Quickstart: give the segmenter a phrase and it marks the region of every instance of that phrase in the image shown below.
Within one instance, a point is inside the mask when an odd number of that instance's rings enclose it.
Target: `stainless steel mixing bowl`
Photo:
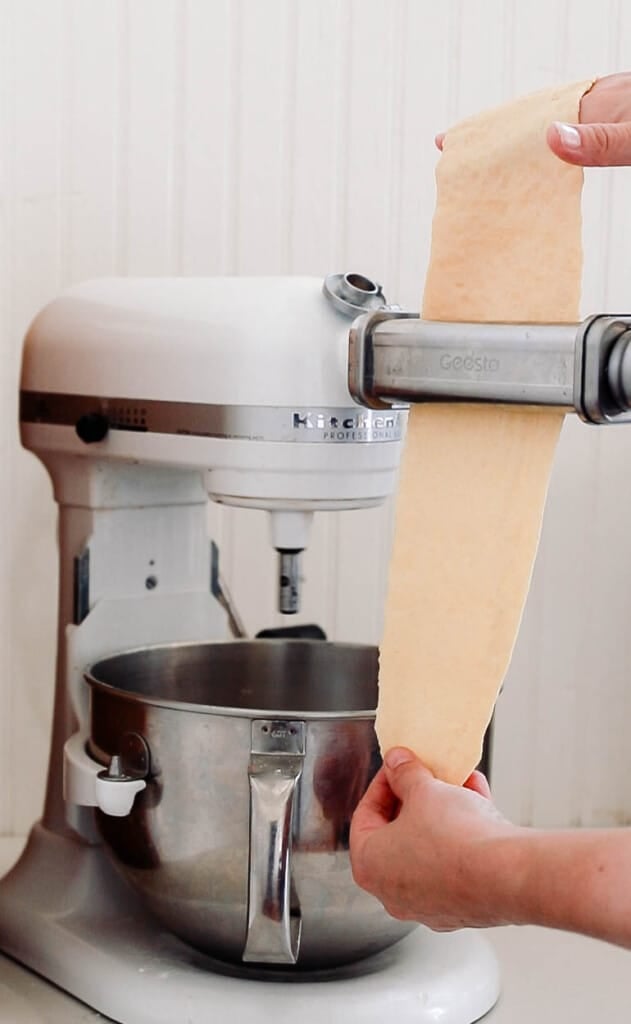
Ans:
[[[99,816],[101,830],[119,865],[161,924],[190,944],[222,960],[326,968],[361,959],[398,941],[414,926],[391,919],[379,903],[353,884],[347,845],[351,815],[380,762],[374,726],[377,686],[376,648],[302,640],[267,640],[168,646],[132,651],[100,661],[85,675],[91,691],[90,754],[105,765],[118,754],[123,772],[148,781],[126,818]]]

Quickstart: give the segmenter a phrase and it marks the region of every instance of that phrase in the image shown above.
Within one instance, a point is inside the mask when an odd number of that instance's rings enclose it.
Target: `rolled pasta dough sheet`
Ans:
[[[376,726],[382,752],[397,744],[412,748],[440,779],[461,785],[479,761],[483,737],[512,653],[535,559],[550,470],[564,414],[555,409],[427,403],[411,409],[401,472],[380,665],[379,698]],[[545,131],[551,120],[577,121],[580,101],[591,81],[537,93],[463,122],[447,133],[437,171],[437,202],[422,313],[425,319],[465,321],[573,322],[578,320],[582,263],[580,210],[583,170],[559,161],[546,146]]]

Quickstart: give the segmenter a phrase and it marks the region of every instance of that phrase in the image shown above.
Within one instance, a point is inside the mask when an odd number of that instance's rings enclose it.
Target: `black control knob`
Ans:
[[[102,441],[107,435],[109,430],[109,422],[107,417],[100,413],[89,413],[80,417],[76,424],[76,432],[78,436],[84,443],[89,444]]]

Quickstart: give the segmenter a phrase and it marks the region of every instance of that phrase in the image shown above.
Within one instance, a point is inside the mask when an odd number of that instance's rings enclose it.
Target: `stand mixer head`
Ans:
[[[382,502],[393,490],[405,417],[404,410],[376,411],[358,407],[349,396],[346,379],[349,318],[384,303],[382,291],[364,276],[336,275],[324,301],[320,282],[309,278],[125,279],[95,281],[71,289],[43,310],[28,330],[23,363],[21,415],[22,441],[59,475],[62,455],[72,475],[87,471],[79,459],[192,469],[204,473],[208,495],[217,502],[270,511],[272,545],[279,551],[279,610],[291,614],[299,609],[298,555],[306,545],[314,511],[368,507]]]

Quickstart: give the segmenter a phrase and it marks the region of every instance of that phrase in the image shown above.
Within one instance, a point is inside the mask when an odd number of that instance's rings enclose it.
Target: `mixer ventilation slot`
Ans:
[[[116,429],[132,431],[147,431],[146,408],[134,406],[119,406],[109,409],[109,421],[111,429]]]

